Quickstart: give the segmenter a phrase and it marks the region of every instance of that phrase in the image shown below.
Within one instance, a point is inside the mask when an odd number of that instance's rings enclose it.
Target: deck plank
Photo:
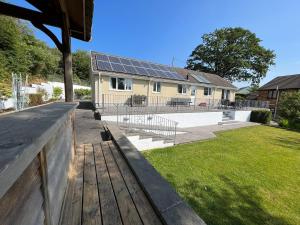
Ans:
[[[120,212],[124,225],[141,225],[143,224],[129,192],[118,168],[116,162],[115,162],[109,147],[106,142],[101,144],[104,156],[107,166],[110,177],[114,191],[117,201]]]
[[[120,153],[112,142],[108,144],[118,165],[120,171],[124,179],[134,202],[144,224],[145,225],[162,225],[161,221],[160,220],[155,212],[146,196],[142,190],[133,174]]]
[[[102,149],[100,143],[98,144],[94,144],[94,149],[95,159],[98,187],[98,191],[100,196],[100,200],[102,217],[103,225],[122,225],[122,222],[120,214],[116,200],[110,180],[103,154]]]
[[[93,150],[93,148],[91,144],[87,144],[89,145],[85,145],[85,155],[84,176],[83,199],[83,205],[82,224],[85,225],[102,225],[100,209],[98,192],[96,176],[95,165]]]

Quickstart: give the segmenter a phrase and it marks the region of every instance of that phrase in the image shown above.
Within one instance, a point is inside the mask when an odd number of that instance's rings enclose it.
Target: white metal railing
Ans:
[[[177,122],[168,119],[151,113],[147,113],[144,107],[135,107],[121,106],[118,104],[116,104],[117,118],[117,122],[118,126],[122,126],[134,131],[140,131],[151,134],[155,136],[159,136],[171,140],[175,143],[176,138]]]
[[[268,108],[270,103],[266,101],[248,100],[235,100],[237,101],[222,100],[210,98],[196,98],[188,96],[177,97],[151,96],[148,97],[143,95],[113,95],[103,94],[101,104],[98,104],[98,106],[102,111],[104,113],[109,113],[116,114],[116,105],[120,106],[118,112],[125,111],[126,107],[136,108],[144,113],[160,113],[177,112],[200,111],[211,111],[229,109],[237,109],[237,110],[253,108]]]

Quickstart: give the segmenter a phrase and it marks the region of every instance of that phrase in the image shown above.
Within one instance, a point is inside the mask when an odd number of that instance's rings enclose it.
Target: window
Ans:
[[[222,89],[222,99],[229,100],[230,98],[230,90],[226,90]]]
[[[210,96],[212,93],[212,89],[208,87],[204,87],[204,96]]]
[[[268,93],[268,99],[276,99],[277,97],[277,91],[275,90],[269,90]]]
[[[178,93],[182,94],[186,94],[187,90],[186,85],[180,84],[178,84]]]
[[[153,85],[153,92],[160,93],[161,91],[161,83],[159,82],[154,82]]]
[[[131,79],[121,78],[111,77],[110,80],[110,85],[111,89],[116,90],[132,90],[132,81]]]

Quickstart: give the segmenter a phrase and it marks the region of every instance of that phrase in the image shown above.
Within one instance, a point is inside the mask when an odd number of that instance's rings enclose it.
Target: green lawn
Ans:
[[[173,186],[178,192],[209,225],[259,224],[266,225],[300,225],[300,133],[264,126],[256,126],[218,133],[217,138],[211,140],[144,152],[145,156],[152,164]]]

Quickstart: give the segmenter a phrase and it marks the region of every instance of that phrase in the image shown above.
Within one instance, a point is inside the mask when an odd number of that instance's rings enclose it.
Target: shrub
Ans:
[[[272,118],[272,114],[271,111],[267,110],[254,110],[251,112],[250,121],[252,122],[256,122],[265,124],[269,124]]]
[[[280,97],[280,100],[278,106],[278,113],[279,117],[289,119],[287,120],[292,120],[300,117],[300,91],[296,92],[283,92]]]
[[[288,128],[289,126],[289,120],[287,119],[280,119],[279,123],[278,123],[280,127]]]
[[[29,94],[29,106],[35,106],[43,104],[43,95],[39,93],[37,94]]]
[[[53,90],[53,99],[59,99],[62,93],[62,88],[58,87],[54,87]]]
[[[91,90],[89,89],[76,89],[74,90],[75,96],[77,99],[81,99],[88,96],[89,98],[91,95]]]

